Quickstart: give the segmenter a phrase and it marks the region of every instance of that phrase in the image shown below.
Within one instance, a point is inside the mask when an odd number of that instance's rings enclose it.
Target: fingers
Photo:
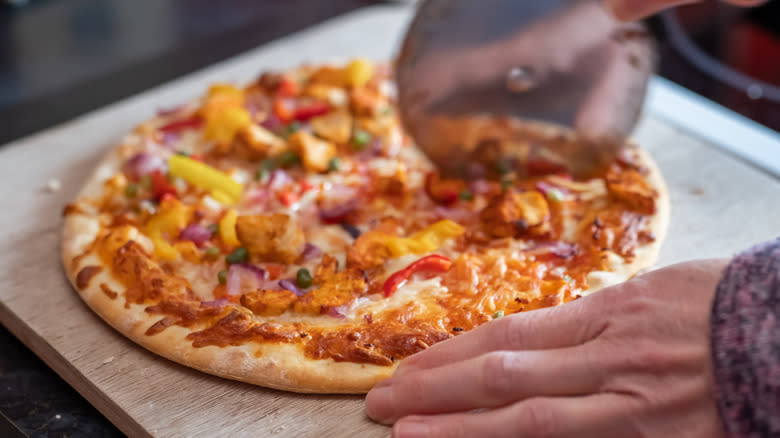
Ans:
[[[587,346],[573,348],[538,351],[497,351],[437,368],[419,370],[386,380],[369,392],[366,400],[367,412],[371,418],[383,423],[391,423],[399,418],[414,414],[437,414],[503,406],[516,401],[539,396],[572,396],[596,393],[602,385],[601,373],[588,358]]]
[[[565,398],[537,398],[524,401],[502,408],[484,412],[451,414],[446,415],[406,417],[397,422],[393,428],[393,438],[418,438],[513,437],[532,438],[536,437],[555,438],[560,437],[597,438],[619,438],[638,435],[631,424],[635,401],[628,396],[615,394],[599,394],[585,397]]]
[[[491,322],[465,334],[435,345],[425,351],[409,357],[402,362],[395,375],[400,375],[413,370],[437,367],[478,356],[490,351],[503,350],[537,350],[563,348],[582,344],[596,337],[603,329],[606,323],[604,318],[599,317],[599,304],[593,304],[600,300],[595,295],[561,306],[516,314]]]

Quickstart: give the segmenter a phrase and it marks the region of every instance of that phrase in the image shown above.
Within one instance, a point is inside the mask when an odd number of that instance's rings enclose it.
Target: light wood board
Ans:
[[[370,7],[256,50],[47,131],[8,145],[0,150],[2,209],[0,224],[4,237],[0,242],[0,321],[129,436],[386,436],[390,431],[365,419],[362,397],[297,395],[263,389],[202,374],[162,359],[129,342],[90,312],[69,285],[60,266],[59,248],[62,207],[76,194],[85,178],[103,154],[127,131],[162,107],[168,107],[201,94],[211,81],[248,81],[263,69],[290,67],[302,62],[362,55],[378,59],[388,59],[410,15],[407,6]],[[671,227],[662,251],[660,265],[698,257],[729,256],[757,242],[775,237],[780,231],[780,182],[695,138],[647,114],[638,131],[638,140],[657,160],[669,184],[672,200]],[[62,181],[62,191],[50,194],[44,189],[49,178]]]

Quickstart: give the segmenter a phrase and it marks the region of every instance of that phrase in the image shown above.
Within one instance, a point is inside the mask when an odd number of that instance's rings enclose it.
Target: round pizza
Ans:
[[[468,179],[443,178],[404,133],[397,116],[391,69],[359,58],[345,65],[305,66],[283,73],[264,73],[249,85],[213,84],[199,100],[163,111],[134,129],[100,163],[76,199],[65,208],[62,253],[66,273],[85,303],[120,333],[158,355],[211,374],[282,390],[322,393],[362,393],[391,374],[402,359],[499,317],[568,302],[629,277],[654,262],[668,221],[668,199],[661,175],[648,155],[630,144],[600,177],[584,180],[573,179],[561,166],[538,160],[511,161],[497,155],[491,164],[470,169]],[[534,143],[566,137],[565,130],[541,130]],[[479,140],[488,145],[505,141],[498,137]]]

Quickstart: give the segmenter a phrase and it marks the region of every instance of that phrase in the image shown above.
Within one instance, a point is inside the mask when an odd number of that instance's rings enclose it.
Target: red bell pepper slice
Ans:
[[[294,115],[294,119],[300,121],[306,121],[314,117],[326,114],[330,111],[330,104],[323,102],[313,102],[308,105],[296,108]]]
[[[566,167],[561,164],[539,159],[531,159],[526,164],[529,175],[537,176],[555,174],[567,174],[568,172]]]
[[[273,107],[273,114],[276,115],[282,124],[287,124],[294,120],[295,112],[295,104],[292,99],[284,98],[278,98],[274,100]]]
[[[161,202],[163,198],[167,196],[177,197],[177,192],[175,187],[160,170],[158,170],[150,174],[152,185],[152,191],[154,199]]]
[[[198,116],[192,116],[192,117],[185,119],[176,120],[160,127],[158,130],[163,133],[168,134],[172,134],[180,132],[184,130],[191,129],[195,130],[201,128],[203,124],[203,120]]]
[[[466,187],[465,182],[458,180],[451,180],[441,179],[438,172],[431,172],[426,177],[425,186],[425,190],[429,197],[435,202],[446,206],[450,206],[458,201],[459,195]]]
[[[285,77],[283,77],[280,81],[277,87],[276,92],[278,96],[287,97],[294,97],[300,95],[300,86],[298,82],[292,79]]]
[[[279,193],[278,197],[281,203],[287,207],[289,207],[299,200],[299,196],[296,194],[292,192],[284,192],[280,194]]]
[[[449,258],[438,255],[430,255],[414,262],[405,268],[391,275],[385,282],[383,286],[384,297],[388,297],[395,293],[398,288],[414,274],[420,272],[424,272],[445,273],[451,268],[452,262]]]

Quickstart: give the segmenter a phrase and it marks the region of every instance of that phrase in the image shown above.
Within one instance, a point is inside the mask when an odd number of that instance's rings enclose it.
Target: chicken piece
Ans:
[[[255,314],[261,316],[277,316],[282,314],[292,307],[298,297],[293,292],[285,290],[259,290],[257,291],[243,294],[240,299],[241,305],[249,309]]]
[[[366,282],[363,273],[360,269],[350,268],[335,274],[318,288],[311,291],[298,299],[294,307],[296,312],[302,313],[317,314],[327,313],[329,309],[349,304],[356,298],[366,290]]]
[[[507,190],[491,199],[485,209],[481,212],[480,217],[483,230],[489,235],[495,238],[510,237],[525,233],[538,234],[543,230],[549,215],[549,207],[543,195],[537,191],[519,192],[512,190]]]
[[[368,87],[355,87],[350,94],[350,101],[353,112],[359,116],[366,116],[371,117],[379,115],[383,109],[387,107],[387,103],[383,97],[376,91]]]
[[[347,266],[363,269],[367,269],[380,266],[388,259],[393,257],[386,243],[388,237],[392,237],[391,235],[377,230],[373,230],[364,233],[355,240],[352,246],[347,249]]]
[[[330,160],[336,156],[337,151],[335,146],[331,143],[327,141],[318,139],[312,135],[302,131],[298,131],[288,138],[290,148],[298,154],[301,158],[305,169],[311,172],[327,172]]]
[[[284,140],[261,126],[252,124],[239,131],[239,141],[234,143],[234,152],[237,157],[255,161],[280,154],[286,150],[287,146]]]
[[[607,173],[606,182],[608,192],[612,197],[621,201],[627,204],[633,209],[643,214],[649,215],[655,213],[656,209],[655,200],[657,193],[646,181],[638,171],[634,170],[621,170],[614,168]]]
[[[256,215],[238,216],[236,224],[237,236],[243,247],[247,249],[253,262],[273,262],[286,264],[293,263],[302,252],[305,242],[304,234],[293,218],[285,214],[278,213],[271,215]]]
[[[350,141],[353,121],[351,115],[346,111],[332,111],[325,115],[312,118],[310,122],[313,132],[317,135],[332,142],[344,144]]]
[[[331,86],[343,88],[349,85],[347,76],[344,71],[344,69],[332,66],[323,66],[313,73],[309,78],[309,83],[314,84],[330,85]]]
[[[407,174],[405,166],[399,162],[395,170],[395,171],[390,174],[385,174],[377,172],[374,176],[375,187],[378,193],[400,196],[404,194],[407,186]]]
[[[338,108],[345,107],[349,102],[348,96],[346,90],[343,88],[335,86],[315,83],[316,84],[308,84],[302,93],[305,96],[311,97],[316,100],[328,102],[331,106]]]
[[[314,284],[321,284],[326,282],[332,279],[335,275],[338,269],[338,260],[334,257],[328,254],[324,254],[321,262],[319,266],[317,267],[314,278]]]
[[[371,134],[376,137],[384,138],[390,136],[396,128],[396,119],[392,117],[362,117],[357,119],[357,124],[359,128]]]

